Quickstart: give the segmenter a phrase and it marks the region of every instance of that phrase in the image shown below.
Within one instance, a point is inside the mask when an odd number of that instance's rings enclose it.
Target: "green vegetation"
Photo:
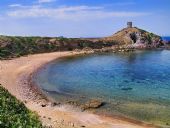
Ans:
[[[35,53],[50,52],[53,46],[46,41],[47,40],[48,40],[47,38],[35,37],[14,37],[4,36],[0,36],[0,59],[6,58],[17,57],[21,56]],[[55,46],[53,49],[55,50]]]
[[[52,38],[48,37],[28,37],[10,36],[0,36],[0,59],[6,59],[18,57],[31,54],[41,53],[45,53],[59,51],[71,51],[75,49],[82,49],[86,47],[89,47],[93,49],[102,49],[100,48],[111,46],[115,44],[115,42],[105,42],[97,40],[98,41],[93,41],[90,39],[73,38],[57,37]]]
[[[164,44],[160,42],[161,38],[159,36],[141,29],[134,27],[135,28],[128,29],[124,29],[118,32],[112,36],[104,38],[95,38],[97,39],[91,38],[75,38],[55,37],[30,37],[10,36],[0,36],[0,59],[8,59],[22,56],[32,54],[42,53],[46,53],[58,51],[71,51],[77,49],[83,49],[87,47],[91,49],[101,49],[105,47],[109,47],[117,45],[127,45],[132,44],[132,39],[135,44],[138,38],[136,34],[136,32],[140,33],[141,39],[142,44],[145,44],[148,48],[153,47],[153,48],[158,47],[163,45]],[[130,37],[132,38],[128,39],[127,38],[127,33],[131,33]]]
[[[14,96],[10,95],[10,93],[2,87],[0,85],[0,128],[42,128],[41,122],[39,120],[37,115],[27,109],[24,104],[17,100]]]

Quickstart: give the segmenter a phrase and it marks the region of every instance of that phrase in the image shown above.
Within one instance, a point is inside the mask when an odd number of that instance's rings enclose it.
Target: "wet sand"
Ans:
[[[30,81],[32,74],[38,70],[36,69],[38,69],[44,65],[58,58],[62,57],[71,56],[79,54],[84,54],[84,52],[57,52],[53,53],[47,53],[43,54],[31,55],[24,57],[17,58],[10,60],[6,60],[0,61],[0,82],[11,94],[15,96],[20,100],[25,103],[26,106],[31,110],[36,112],[39,116],[44,125],[49,126],[56,128],[80,128],[84,127],[89,128],[154,128],[154,126],[148,125],[145,124],[137,121],[133,121],[126,119],[122,118],[114,118],[96,115],[91,113],[86,112],[82,112],[77,108],[68,105],[54,106],[53,106],[49,100],[47,100],[45,96],[41,94],[41,90],[36,86],[33,85]]]

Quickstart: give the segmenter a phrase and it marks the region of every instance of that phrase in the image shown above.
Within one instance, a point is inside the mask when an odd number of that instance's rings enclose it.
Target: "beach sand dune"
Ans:
[[[37,112],[44,125],[51,127],[58,128],[83,128],[81,127],[90,128],[152,128],[153,126],[142,124],[133,123],[126,120],[114,118],[106,117],[104,117],[90,113],[84,112],[79,111],[69,106],[52,106],[49,101],[48,101],[38,92],[37,88],[32,86],[30,83],[30,76],[39,68],[45,64],[56,59],[60,57],[70,56],[78,54],[83,54],[82,52],[78,53],[74,52],[57,52],[53,53],[47,53],[43,54],[31,55],[14,59],[10,60],[6,60],[0,61],[0,82],[5,88],[9,90],[9,92],[15,96],[20,100],[25,103],[26,106],[31,110]]]

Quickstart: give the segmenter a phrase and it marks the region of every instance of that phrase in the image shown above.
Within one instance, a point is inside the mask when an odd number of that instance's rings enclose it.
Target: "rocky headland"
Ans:
[[[163,41],[161,37],[157,35],[138,28],[136,27],[128,27],[119,31],[111,36],[103,38],[75,38],[53,37],[24,37],[4,36],[0,36],[0,57],[1,59],[17,57],[30,54],[44,53],[60,51],[85,51],[104,52],[125,52],[132,51],[136,49],[150,49],[161,48],[165,48],[169,49],[169,46],[167,42]]]

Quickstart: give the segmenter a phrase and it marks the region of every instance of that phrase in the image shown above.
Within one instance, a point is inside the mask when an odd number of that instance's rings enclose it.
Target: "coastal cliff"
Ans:
[[[125,28],[120,31],[119,31],[113,35],[108,37],[106,37],[102,39],[101,40],[105,42],[113,41],[117,42],[117,44],[129,47],[140,48],[157,48],[165,45],[164,42],[163,42],[161,37],[157,35],[146,31],[138,28],[136,27],[132,27],[128,28]]]

